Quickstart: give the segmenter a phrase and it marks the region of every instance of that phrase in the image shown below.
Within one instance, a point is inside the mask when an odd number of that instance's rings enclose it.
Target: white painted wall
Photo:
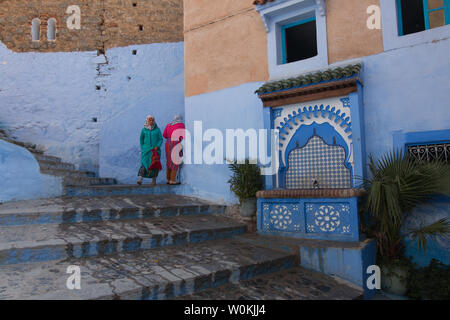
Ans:
[[[106,59],[95,52],[46,53],[17,53],[10,51],[0,42],[0,128],[6,129],[19,140],[38,144],[50,155],[61,157],[63,161],[75,164],[80,169],[98,172],[100,158],[99,137],[102,127],[110,128],[108,122],[112,121],[113,131],[132,127],[141,128],[147,113],[165,114],[165,103],[159,94],[165,89],[168,97],[172,89],[176,96],[181,94],[181,99],[167,98],[177,105],[170,108],[171,112],[183,113],[184,108],[183,93],[184,51],[182,43],[175,43],[140,45],[112,49],[105,52],[109,64],[103,64]],[[127,122],[120,120],[122,114],[133,114],[140,107],[142,111],[138,119]],[[150,108],[150,101],[157,101],[158,105]],[[133,55],[132,50],[137,50],[137,54]],[[100,86],[101,90],[96,90],[96,86]],[[119,134],[118,142],[123,136]],[[93,122],[93,118],[97,118],[97,122]]]
[[[59,196],[62,194],[62,184],[61,177],[46,175],[40,173],[39,164],[33,155],[26,149],[0,139],[0,203],[15,200],[21,200],[50,197]]]

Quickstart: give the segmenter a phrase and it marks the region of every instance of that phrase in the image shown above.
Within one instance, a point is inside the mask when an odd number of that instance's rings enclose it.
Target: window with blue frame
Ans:
[[[310,17],[312,18],[305,19],[281,26],[282,55],[282,64],[303,60],[317,56],[318,52],[317,44],[316,17]]]
[[[422,31],[439,27],[450,24],[450,0],[397,0],[398,23],[399,29],[398,31],[400,36],[406,35]]]

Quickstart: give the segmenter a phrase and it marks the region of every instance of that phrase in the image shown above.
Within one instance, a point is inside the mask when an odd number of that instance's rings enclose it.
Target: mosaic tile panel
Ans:
[[[263,208],[264,220],[264,228],[267,230],[271,230],[287,232],[296,232],[300,231],[300,227],[299,220],[300,220],[299,207],[297,204],[264,204]]]
[[[322,233],[345,234],[351,234],[352,230],[350,216],[351,215],[349,203],[305,203],[306,223],[306,229],[307,233]]]
[[[346,155],[344,148],[340,146],[333,146],[327,145],[319,136],[314,136],[309,141],[306,146],[292,150],[288,158],[288,169],[286,173],[286,188],[291,189],[308,189],[314,187],[314,180],[318,181],[318,187],[323,188],[351,188],[351,174],[349,169],[344,166]]]

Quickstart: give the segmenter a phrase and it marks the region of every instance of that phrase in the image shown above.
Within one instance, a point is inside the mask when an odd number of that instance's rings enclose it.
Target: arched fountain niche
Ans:
[[[350,152],[351,148],[333,127],[328,123],[318,124],[315,122],[310,125],[304,125],[297,129],[284,151],[281,155],[283,159],[278,178],[280,187],[288,189],[331,189],[352,188],[352,174],[353,168],[350,162]]]
[[[318,72],[309,78],[304,76],[267,84],[260,89],[258,94],[264,105],[265,128],[279,130],[279,149],[271,151],[278,153],[280,166],[278,172],[272,176],[265,176],[265,189],[257,193],[258,201],[258,232],[261,234],[301,238],[340,241],[361,241],[358,223],[358,201],[365,191],[360,188],[364,174],[364,141],[363,128],[362,85],[359,76],[360,66],[351,66],[346,74],[341,75],[333,69],[327,74]]]

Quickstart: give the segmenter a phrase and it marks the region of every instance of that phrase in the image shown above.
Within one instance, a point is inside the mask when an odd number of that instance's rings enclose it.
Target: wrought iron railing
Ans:
[[[421,162],[425,162],[442,161],[450,165],[450,143],[443,143],[441,144],[414,145],[408,146],[408,153],[410,158],[414,161]]]

